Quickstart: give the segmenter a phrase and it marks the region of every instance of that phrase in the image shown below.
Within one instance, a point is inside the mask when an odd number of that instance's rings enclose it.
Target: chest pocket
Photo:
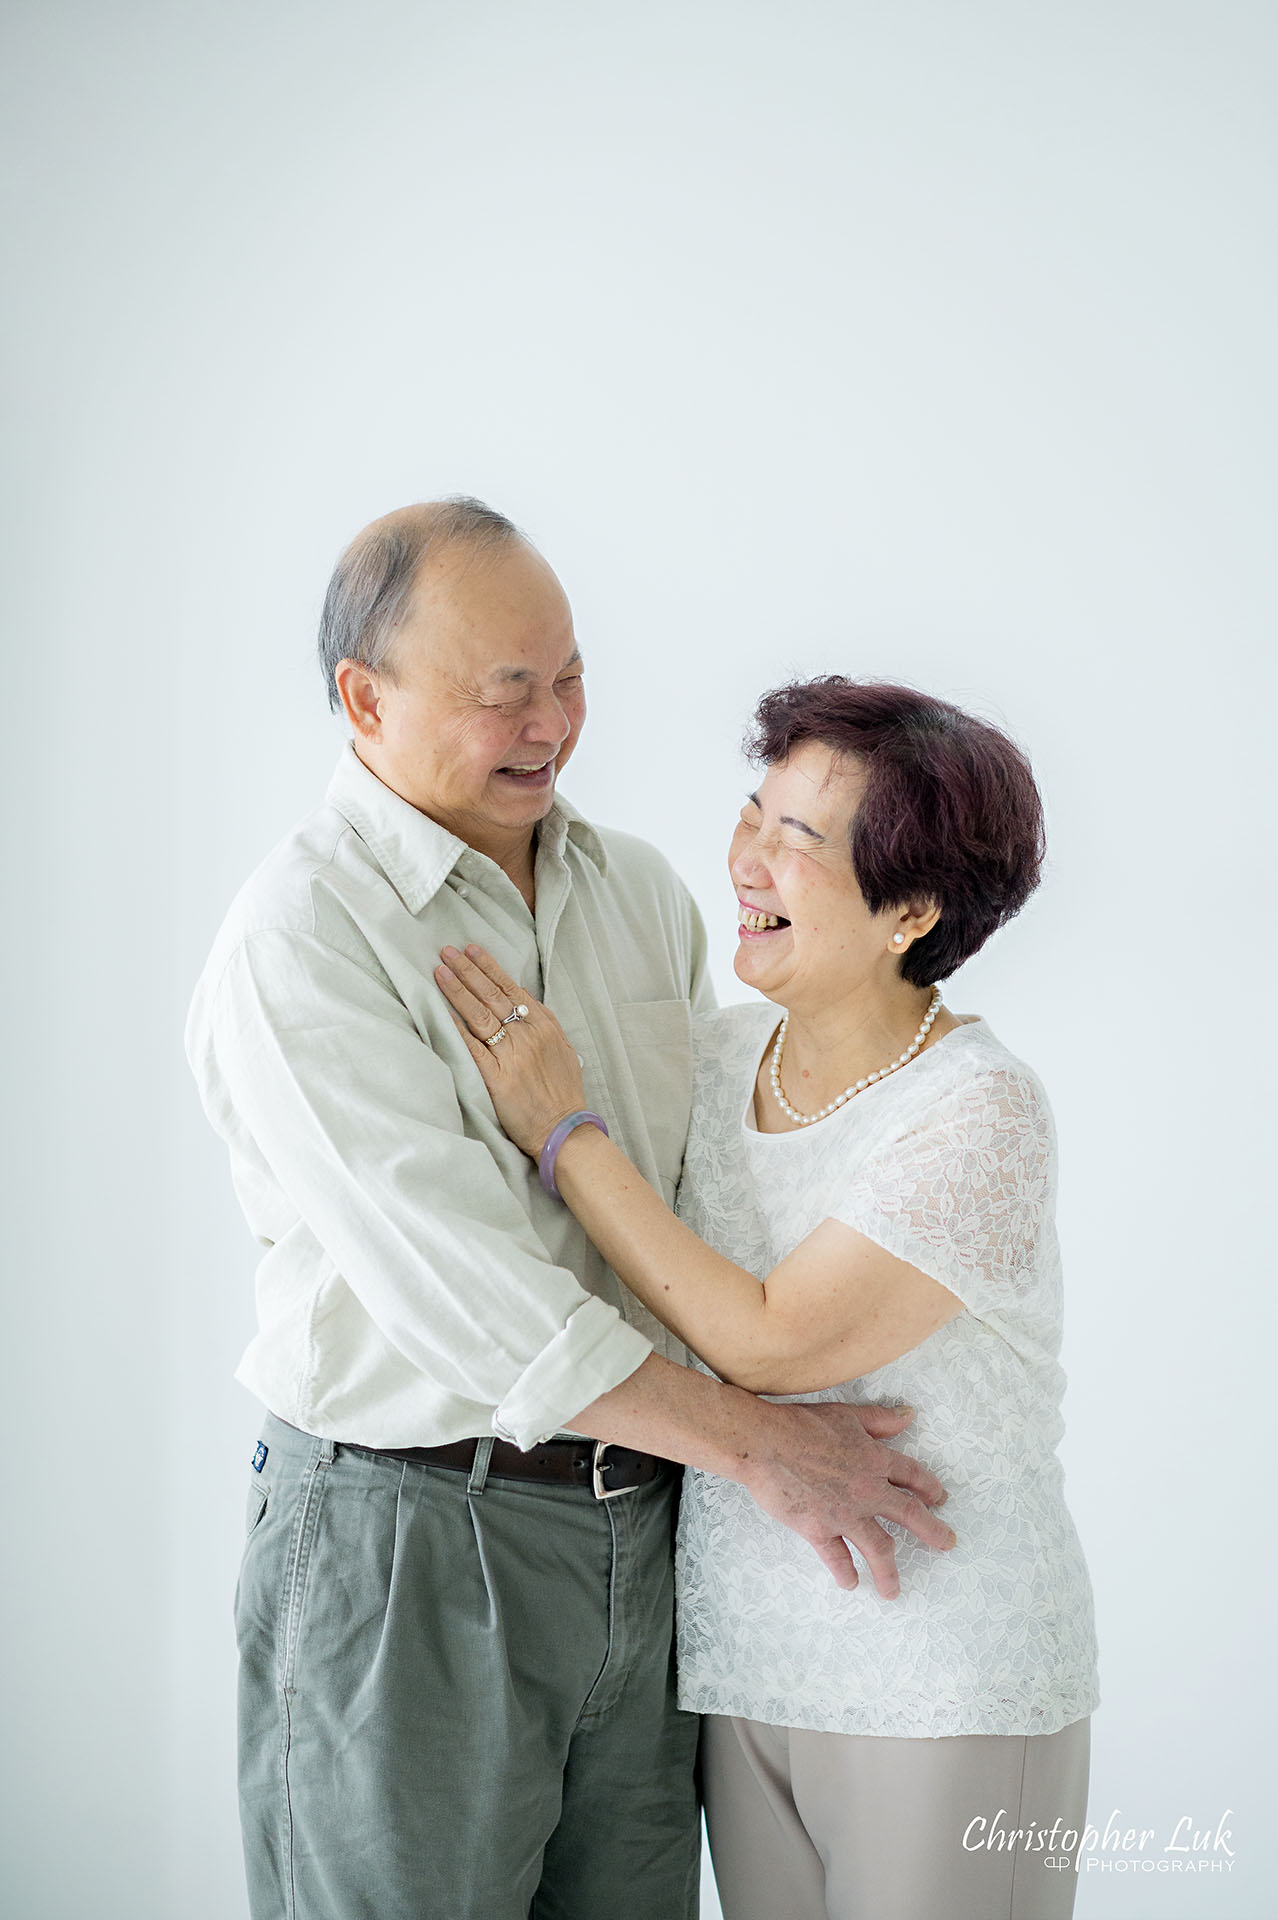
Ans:
[[[672,1205],[678,1182],[687,1138],[692,1096],[691,1013],[686,1000],[624,1004],[616,1008],[617,1021],[662,1184],[663,1197]]]

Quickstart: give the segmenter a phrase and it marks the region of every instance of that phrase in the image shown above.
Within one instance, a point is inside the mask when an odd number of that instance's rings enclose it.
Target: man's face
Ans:
[[[391,677],[379,675],[378,739],[364,756],[388,786],[475,847],[498,859],[527,834],[552,806],[557,775],[573,751],[585,717],[584,686],[569,604],[553,572],[537,552],[519,542],[476,554],[456,545],[423,567],[391,652]]]

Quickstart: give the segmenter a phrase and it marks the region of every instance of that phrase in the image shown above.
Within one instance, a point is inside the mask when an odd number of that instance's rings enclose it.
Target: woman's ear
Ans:
[[[902,956],[914,942],[924,937],[938,922],[941,916],[940,906],[933,902],[914,903],[898,912],[891,925],[889,946],[892,953],[898,957]]]

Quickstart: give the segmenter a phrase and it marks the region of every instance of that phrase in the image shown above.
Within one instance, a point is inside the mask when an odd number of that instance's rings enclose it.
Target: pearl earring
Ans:
[[[893,943],[899,945],[904,943],[904,936],[899,932],[893,935]]]

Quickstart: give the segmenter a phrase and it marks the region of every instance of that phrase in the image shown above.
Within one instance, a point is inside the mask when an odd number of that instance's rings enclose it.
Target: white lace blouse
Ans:
[[[950,1489],[944,1513],[960,1542],[948,1555],[923,1547],[895,1527],[901,1596],[881,1601],[859,1555],[860,1587],[841,1591],[807,1543],[764,1513],[738,1485],[692,1470],[686,1475],[678,1538],[680,1705],[799,1728],[904,1737],[1052,1734],[1097,1705],[1091,1594],[1085,1562],[1063,1498],[1059,1460],[1061,1279],[1054,1225],[1055,1145],[1051,1116],[1039,1081],[978,1019],[962,1025],[826,1119],[799,1131],[765,1135],[755,1128],[751,1103],[758,1063],[779,1019],[769,1003],[724,1008],[699,1020],[694,1043],[695,1095],[678,1212],[714,1249],[763,1276],[826,1218],[841,1220],[950,1288],[966,1309],[909,1353],[852,1383],[787,1399],[910,1402],[918,1412],[903,1441]]]

